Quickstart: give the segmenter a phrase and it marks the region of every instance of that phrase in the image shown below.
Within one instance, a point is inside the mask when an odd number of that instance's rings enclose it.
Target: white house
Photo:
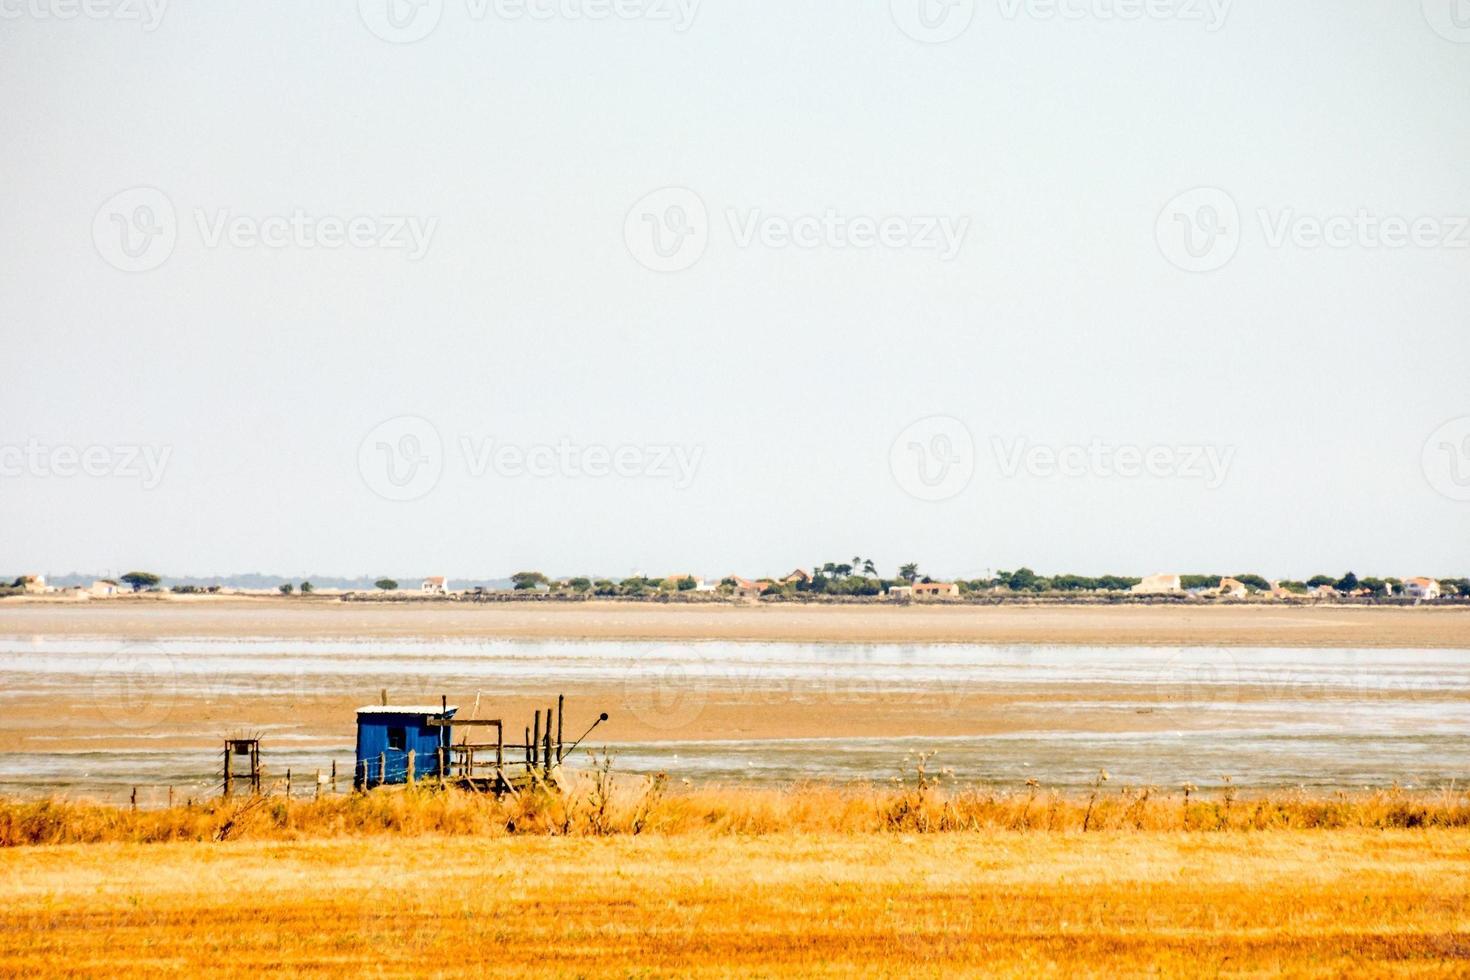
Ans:
[[[1442,595],[1442,588],[1438,580],[1422,577],[1416,577],[1404,580],[1404,591],[1406,596],[1416,599],[1439,599]]]
[[[1165,594],[1182,592],[1181,577],[1176,574],[1156,574],[1145,578],[1139,583],[1131,588],[1131,592],[1139,594]]]
[[[886,595],[892,599],[912,599],[916,593],[912,586],[890,586],[887,590]]]
[[[26,575],[21,577],[21,585],[24,593],[29,594],[42,594],[48,591],[44,575],[36,574]]]
[[[914,584],[911,588],[911,594],[916,598],[959,598],[959,588],[957,583],[928,582]]]
[[[119,587],[117,583],[109,580],[96,580],[90,587],[89,591],[93,597],[104,598],[116,596],[119,591]]]
[[[429,595],[447,595],[449,590],[447,578],[443,576],[431,576],[423,580],[421,587],[421,593]]]

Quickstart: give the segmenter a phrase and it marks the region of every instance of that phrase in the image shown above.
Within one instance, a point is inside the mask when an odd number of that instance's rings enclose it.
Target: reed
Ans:
[[[1397,789],[1351,794],[1313,795],[1302,791],[1245,796],[1233,784],[1212,795],[1187,785],[1171,793],[1148,787],[1109,788],[1101,775],[1082,796],[1048,791],[1032,782],[1015,791],[963,785],[929,771],[923,759],[907,777],[890,785],[803,784],[784,789],[670,786],[666,779],[614,775],[605,767],[562,788],[540,785],[505,798],[429,785],[314,799],[263,797],[218,799],[153,810],[58,799],[36,801],[0,800],[0,847],[80,843],[322,840],[383,835],[471,837],[480,836],[756,835],[794,832],[852,834],[947,834],[999,831],[1041,834],[1156,832],[1253,833],[1292,830],[1470,828],[1470,792],[1454,788],[1431,793],[1412,793]]]

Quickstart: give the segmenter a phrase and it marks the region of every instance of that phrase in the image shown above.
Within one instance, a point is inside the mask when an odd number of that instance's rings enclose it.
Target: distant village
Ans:
[[[894,578],[882,578],[872,560],[850,560],[794,569],[783,576],[750,578],[735,574],[712,578],[684,572],[654,576],[638,574],[619,579],[574,576],[556,579],[535,571],[520,572],[494,585],[457,585],[444,575],[403,582],[388,578],[377,579],[371,588],[319,588],[308,580],[261,588],[169,583],[160,575],[139,571],[91,581],[49,585],[44,574],[26,574],[0,585],[0,598],[17,597],[83,601],[139,597],[282,596],[359,601],[454,600],[477,601],[622,599],[631,600],[771,602],[793,601],[972,602],[1019,600],[1087,601],[1392,602],[1470,601],[1470,579],[1417,576],[1398,578],[1317,575],[1305,581],[1270,580],[1254,574],[1224,575],[1156,574],[1141,578],[1119,576],[1039,575],[1026,567],[975,579],[937,580],[921,573],[917,563],[903,564]]]

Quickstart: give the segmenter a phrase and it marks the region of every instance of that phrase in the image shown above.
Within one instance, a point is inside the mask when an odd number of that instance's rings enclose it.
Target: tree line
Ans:
[[[811,572],[800,576],[756,579],[763,595],[778,596],[821,595],[846,596],[877,596],[896,586],[934,582],[915,562],[900,564],[894,577],[883,577],[872,558],[854,557],[850,559],[813,563]],[[962,595],[1002,591],[1023,594],[1106,592],[1126,592],[1143,581],[1140,577],[1117,575],[1039,574],[1026,566],[1012,571],[1001,570],[988,577],[953,580]],[[579,576],[555,579],[538,571],[521,571],[510,576],[514,591],[548,591],[608,597],[634,597],[693,591],[700,585],[696,578],[632,576],[620,579]],[[1360,577],[1351,571],[1341,575],[1319,574],[1304,580],[1282,580],[1276,583],[1281,589],[1294,594],[1305,594],[1324,585],[1346,595],[1381,597],[1403,593],[1403,580],[1393,577]],[[1186,574],[1179,577],[1184,591],[1216,589],[1227,577],[1241,582],[1250,592],[1270,592],[1272,581],[1256,573]],[[134,592],[158,591],[162,577],[147,571],[131,571],[118,578]],[[1470,598],[1470,577],[1438,578],[1444,595]],[[309,580],[298,585],[288,582],[277,587],[281,595],[310,594],[316,590]],[[727,576],[714,588],[717,593],[731,595],[742,585],[740,580]],[[219,592],[219,587],[173,586],[175,592]],[[384,577],[374,583],[380,591],[398,590],[398,581]],[[16,578],[9,589],[23,590],[26,577]]]

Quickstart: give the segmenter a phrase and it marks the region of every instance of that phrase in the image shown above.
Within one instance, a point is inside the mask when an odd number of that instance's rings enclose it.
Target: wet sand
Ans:
[[[508,742],[561,692],[568,697],[568,742],[601,710],[614,716],[593,742],[623,746],[682,745],[687,755],[701,742],[1035,736],[1054,740],[1037,759],[1065,760],[1107,737],[1206,736],[1243,731],[1278,732],[1317,718],[1348,734],[1412,730],[1464,716],[1470,689],[1448,682],[1464,673],[1459,653],[1439,653],[1442,669],[1424,663],[1429,649],[1470,650],[1470,611],[1455,609],[1223,607],[1076,607],[686,606],[622,603],[552,604],[360,603],[264,598],[257,600],[141,600],[0,604],[0,638],[8,642],[11,683],[0,690],[0,770],[33,759],[85,787],[104,777],[109,753],[199,768],[189,754],[214,753],[225,735],[255,733],[271,740],[274,764],[310,772],[327,758],[350,757],[354,711],[386,689],[394,703],[437,703],[442,692],[469,717],[478,691],[485,701],[477,716],[506,719]],[[919,644],[1110,649],[1079,652],[1080,670],[1039,671],[1019,679],[977,681],[948,673],[920,676],[940,654],[924,654]],[[1428,671],[1393,687],[1364,686],[1364,668],[1329,666],[1326,680],[1301,681],[1317,664],[1337,664],[1328,648],[1383,649],[1378,661]],[[863,648],[838,648],[831,643],[912,644],[917,651],[899,674],[877,672]],[[1157,670],[1096,683],[1086,669],[1140,656],[1122,647],[1146,648],[1160,659]],[[832,651],[838,668],[785,676],[785,658],[821,658],[817,650]],[[546,657],[483,650],[474,644],[506,640],[546,643]],[[774,666],[741,641],[808,643],[808,652],[779,650]],[[1258,671],[1247,647],[1299,649]],[[90,643],[106,647],[83,670],[65,669],[65,659]],[[711,651],[719,670],[701,675],[698,658],[723,642],[736,648]],[[647,655],[615,656],[622,641],[651,644]],[[605,645],[591,654],[560,642],[592,641]],[[961,650],[949,655],[968,665],[986,654]],[[437,641],[444,652],[410,652]],[[824,749],[812,747],[814,773]]]
[[[820,642],[1035,644],[1106,646],[1203,646],[1406,648],[1470,648],[1470,608],[1225,605],[1059,606],[708,604],[508,602],[504,603],[413,602],[403,603],[350,603],[328,598],[129,599],[82,602],[31,602],[0,599],[0,636],[105,636],[135,639],[174,637],[384,638],[411,637],[618,640],[730,640]]]

